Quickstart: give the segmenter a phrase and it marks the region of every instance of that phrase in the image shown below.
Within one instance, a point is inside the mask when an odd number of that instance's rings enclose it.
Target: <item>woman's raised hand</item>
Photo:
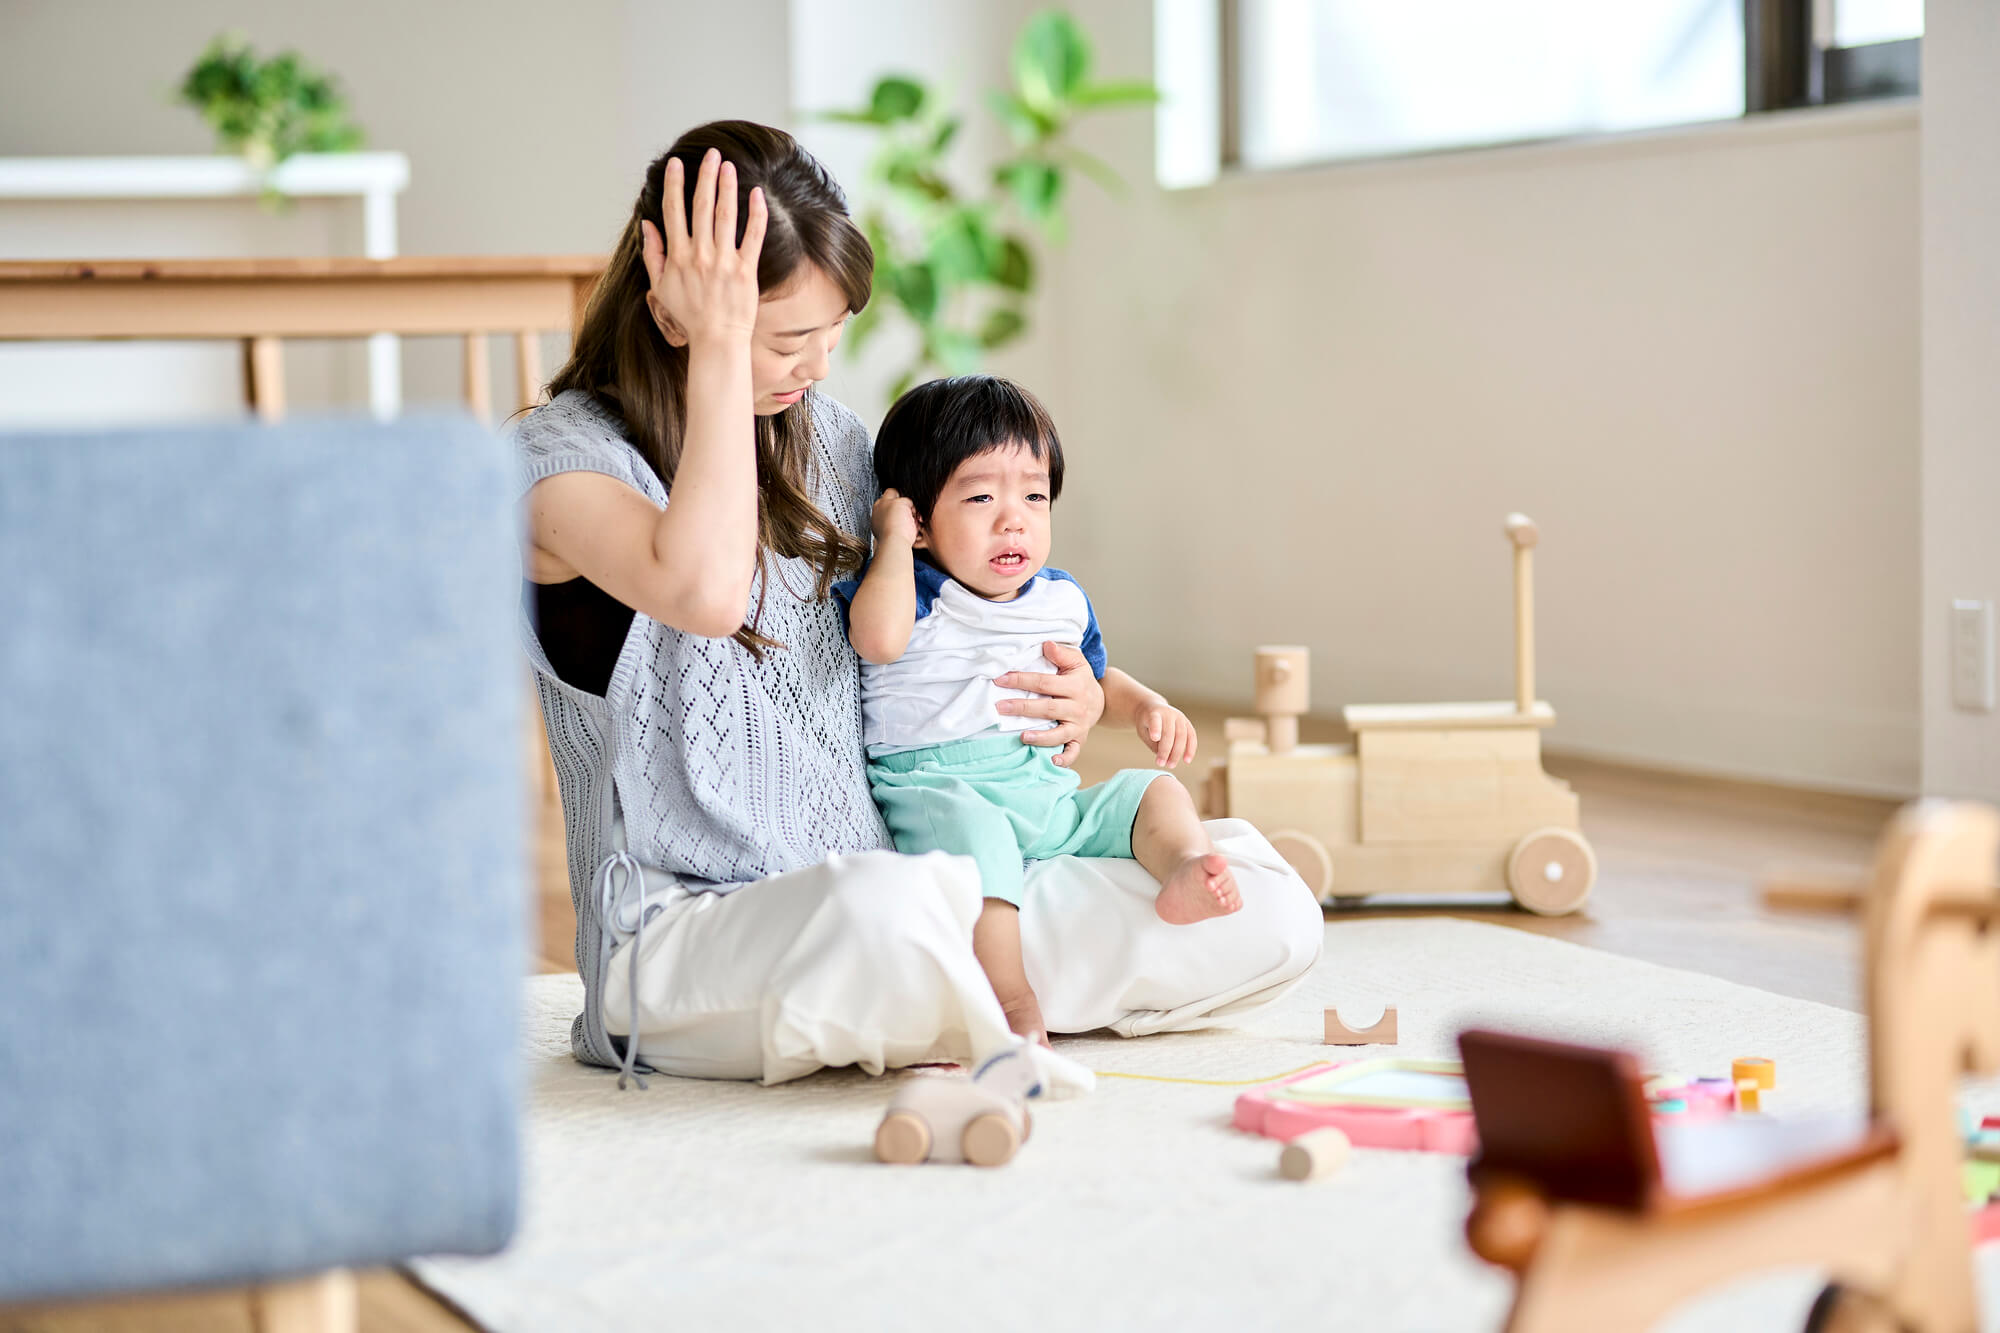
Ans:
[[[736,244],[738,187],[735,167],[710,148],[704,156],[697,175],[690,220],[685,202],[684,166],[679,158],[670,159],[664,171],[662,223],[641,219],[643,256],[649,279],[648,308],[667,340],[676,346],[716,339],[747,339],[755,323],[759,303],[758,264],[767,221],[767,208],[762,188],[751,190],[741,245]]]

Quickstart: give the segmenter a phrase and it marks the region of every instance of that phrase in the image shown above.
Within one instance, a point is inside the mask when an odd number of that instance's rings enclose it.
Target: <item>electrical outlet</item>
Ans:
[[[1995,706],[1993,627],[1993,604],[1987,601],[1954,600],[1951,610],[1950,652],[1953,702],[1958,708],[1970,711],[1991,712]]]

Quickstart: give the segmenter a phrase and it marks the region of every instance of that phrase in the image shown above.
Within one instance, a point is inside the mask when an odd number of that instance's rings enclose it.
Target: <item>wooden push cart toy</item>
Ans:
[[[1229,720],[1227,757],[1211,768],[1204,801],[1209,817],[1242,817],[1257,825],[1323,901],[1385,893],[1507,892],[1530,911],[1551,915],[1575,911],[1596,881],[1596,857],[1580,832],[1578,799],[1566,784],[1542,771],[1540,734],[1556,717],[1549,704],[1535,699],[1532,558],[1539,533],[1530,519],[1515,513],[1504,524],[1514,552],[1516,695],[1512,701],[1403,705],[1349,705],[1343,712],[1353,745],[1299,745],[1296,724],[1309,705],[1309,657],[1303,647],[1267,647],[1256,650],[1256,718]]]

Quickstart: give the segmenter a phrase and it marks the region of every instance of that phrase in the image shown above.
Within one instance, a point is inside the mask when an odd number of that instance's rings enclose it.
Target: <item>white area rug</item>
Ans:
[[[651,1077],[649,1091],[617,1093],[614,1077],[571,1061],[567,1035],[582,994],[573,976],[531,981],[526,1033],[532,1088],[523,1225],[514,1247],[494,1260],[420,1260],[414,1274],[495,1333],[660,1329],[1237,1329],[1496,1330],[1507,1306],[1509,1282],[1468,1254],[1460,1231],[1468,1202],[1461,1157],[1360,1150],[1338,1176],[1303,1186],[1276,1176],[1277,1144],[1230,1128],[1234,1089],[1105,1078],[1088,1098],[1037,1104],[1034,1137],[1006,1168],[880,1166],[869,1149],[891,1082],[834,1070],[776,1088]],[[1096,1069],[1221,1080],[1275,1075],[1342,1052],[1319,1044],[1323,1008],[1399,1006],[1403,1056],[1454,1058],[1458,1030],[1475,1024],[1637,1049],[1652,1069],[1725,1074],[1733,1057],[1761,1053],[1777,1060],[1781,1111],[1856,1108],[1864,1102],[1863,1020],[1845,1011],[1510,930],[1448,919],[1329,923],[1325,957],[1296,991],[1236,1029],[1125,1040],[1107,1036],[1064,1040],[1059,1048]],[[1816,1275],[1792,1272],[1714,1294],[1672,1318],[1674,1333],[1797,1329],[1820,1281]]]

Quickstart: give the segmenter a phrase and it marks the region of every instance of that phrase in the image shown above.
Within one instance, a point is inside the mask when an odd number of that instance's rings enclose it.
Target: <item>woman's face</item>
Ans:
[[[846,295],[821,269],[809,263],[802,266],[790,282],[762,297],[752,340],[752,377],[755,414],[772,416],[797,402],[811,385],[828,377],[831,354],[839,342],[849,315]]]

